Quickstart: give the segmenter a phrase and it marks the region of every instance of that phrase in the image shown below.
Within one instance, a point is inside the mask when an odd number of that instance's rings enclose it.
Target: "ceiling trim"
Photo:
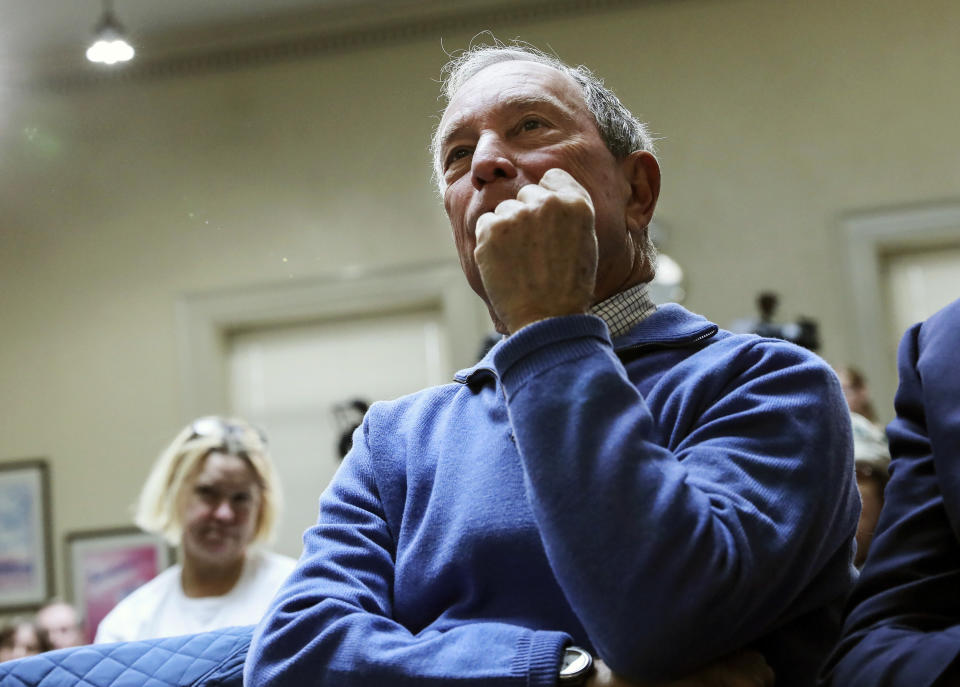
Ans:
[[[442,32],[493,29],[505,25],[527,24],[552,19],[611,11],[644,2],[648,4],[667,0],[515,0],[507,2],[488,1],[444,10],[443,4],[429,3],[397,15],[381,11],[381,19],[358,18],[327,29],[266,40],[249,39],[241,45],[210,47],[164,54],[158,50],[141,50],[133,62],[110,71],[87,65],[52,69],[20,84],[28,89],[60,92],[91,88],[122,82],[155,80],[239,70],[276,63],[309,59],[347,52],[410,42]],[[149,36],[143,42],[149,46]],[[234,27],[242,34],[242,27]]]

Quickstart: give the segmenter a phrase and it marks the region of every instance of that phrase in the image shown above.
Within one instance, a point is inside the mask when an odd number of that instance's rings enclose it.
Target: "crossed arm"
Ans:
[[[708,369],[727,372],[687,387],[688,371],[680,370],[663,387],[665,415],[656,419],[614,353],[602,321],[580,313],[590,304],[544,292],[558,286],[589,300],[593,284],[571,283],[596,277],[596,253],[592,209],[562,172],[545,177],[547,187],[520,198],[547,209],[509,206],[501,232],[495,217],[479,232],[478,263],[489,257],[493,273],[480,266],[495,315],[511,335],[495,361],[525,477],[526,498],[553,574],[602,660],[593,679],[596,687],[726,685],[765,685],[770,676],[760,656],[737,653],[784,621],[789,607],[802,595],[794,616],[821,606],[846,591],[842,574],[812,593],[805,589],[830,561],[842,557],[856,525],[852,470],[843,457],[851,442],[838,386],[823,364],[784,345],[767,343],[746,351],[719,345]],[[278,684],[555,686],[561,649],[573,640],[569,632],[489,620],[414,632],[394,619],[394,576],[398,558],[396,522],[386,511],[378,479],[403,477],[402,471],[384,476],[383,463],[404,458],[384,455],[368,439],[393,430],[378,427],[376,406],[355,437],[354,450],[321,501],[319,524],[307,533],[300,565],[257,630],[247,664],[246,684],[257,687]],[[550,251],[569,243],[568,255],[539,256],[531,246],[496,245],[505,235],[517,240],[539,236],[514,226],[567,214],[566,202],[589,216],[537,245]],[[563,265],[562,275],[541,272],[521,287],[510,279],[531,274],[503,257],[529,254],[537,265]],[[563,312],[528,311],[529,303],[563,303]],[[673,383],[688,390],[669,394]],[[571,530],[590,534],[571,539]],[[517,298],[518,288],[533,290]]]
[[[842,437],[842,429],[795,434],[788,430],[823,425],[821,398],[782,403],[782,394],[769,395],[774,387],[808,388],[823,373],[822,366],[798,364],[785,372],[780,348],[755,350],[743,381],[744,397],[715,403],[701,415],[700,426],[669,450],[650,442],[651,414],[607,344],[585,336],[590,353],[539,375],[534,357],[571,350],[566,344],[538,346],[523,339],[541,334],[546,343],[551,322],[543,322],[502,350],[519,354],[531,377],[512,378],[509,361],[503,364],[511,422],[529,483],[528,496],[552,569],[601,658],[612,668],[608,684],[666,684],[746,646],[776,625],[790,603],[824,565],[824,561],[852,535],[856,515],[841,508],[847,497],[824,490],[822,484],[843,482],[819,456]],[[397,555],[396,522],[385,510],[378,480],[399,480],[404,475],[384,470],[367,439],[380,433],[376,407],[355,438],[355,449],[322,499],[319,523],[306,534],[304,558],[258,629],[248,664],[247,684],[428,685],[554,685],[561,648],[573,640],[568,632],[534,629],[509,622],[477,621],[446,629],[413,632],[394,619],[394,578]],[[550,393],[566,387],[568,396],[545,408],[532,400],[549,394],[537,386],[551,380]],[[698,402],[696,393],[674,399],[680,405]],[[570,540],[568,527],[591,534]],[[583,315],[578,320],[587,327],[603,325]],[[588,437],[608,439],[593,447]]]

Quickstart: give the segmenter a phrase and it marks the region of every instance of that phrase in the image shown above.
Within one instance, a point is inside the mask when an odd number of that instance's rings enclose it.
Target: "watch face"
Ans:
[[[561,679],[566,678],[574,678],[584,676],[592,665],[592,658],[589,653],[578,647],[567,647],[564,652],[562,663],[559,673]]]

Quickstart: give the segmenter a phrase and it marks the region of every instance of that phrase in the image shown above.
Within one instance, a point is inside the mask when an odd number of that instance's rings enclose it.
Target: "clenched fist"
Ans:
[[[594,207],[588,192],[566,171],[554,167],[543,174],[539,183],[523,186],[515,198],[500,202],[493,212],[484,213],[477,221],[475,258],[490,305],[509,334],[528,324],[549,317],[587,312],[592,303],[596,280],[598,253],[594,222]]]

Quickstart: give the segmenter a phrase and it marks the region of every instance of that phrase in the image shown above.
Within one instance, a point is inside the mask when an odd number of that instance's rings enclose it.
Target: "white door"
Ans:
[[[230,412],[262,427],[267,433],[272,456],[278,468],[285,495],[285,506],[274,547],[277,551],[296,557],[300,555],[302,532],[316,521],[318,497],[339,466],[337,445],[340,434],[333,410],[337,404],[357,397],[371,401],[389,399],[429,386],[451,381],[448,344],[439,307],[390,314],[331,320],[300,325],[254,329],[232,333],[228,339],[228,377]]]
[[[891,360],[895,359],[895,352],[903,333],[912,325],[927,318],[940,309],[960,297],[960,245],[922,248],[914,247],[889,253],[884,258],[884,277],[888,308],[888,318],[889,328],[887,345],[891,355]]]

